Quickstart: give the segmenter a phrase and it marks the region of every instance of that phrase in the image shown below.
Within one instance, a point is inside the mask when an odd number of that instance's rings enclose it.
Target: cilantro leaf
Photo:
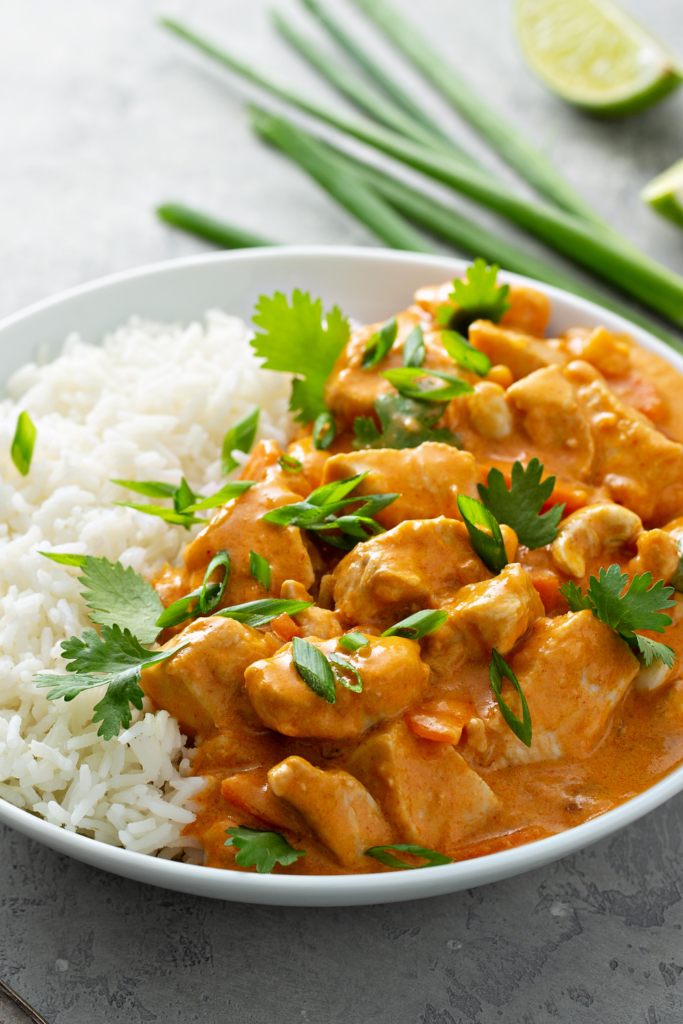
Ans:
[[[488,474],[488,486],[478,485],[481,501],[500,523],[504,523],[514,529],[520,543],[533,550],[551,544],[558,535],[558,528],[565,506],[557,504],[544,514],[540,515],[541,509],[552,493],[556,478],[552,476],[541,482],[543,467],[537,458],[533,458],[525,471],[519,460],[514,463],[511,474],[511,489],[507,488],[502,472],[494,467]]]
[[[226,833],[230,838],[225,841],[225,846],[234,845],[238,850],[235,860],[238,865],[246,867],[256,865],[257,873],[270,873],[277,863],[287,867],[296,862],[298,858],[305,856],[307,851],[293,849],[280,833],[240,826],[227,829]]]
[[[606,570],[600,567],[599,578],[591,575],[588,591],[582,596],[579,588],[570,582],[560,588],[573,612],[589,608],[595,617],[609,626],[623,639],[641,654],[647,667],[656,659],[662,659],[669,668],[677,657],[672,648],[635,633],[637,629],[662,633],[673,622],[669,616],[661,613],[666,609],[675,606],[676,602],[670,599],[674,591],[672,587],[665,587],[662,579],[652,585],[652,573],[636,574],[625,590],[629,577],[618,564],[613,564]]]
[[[298,374],[297,378],[293,381],[290,408],[298,422],[309,423],[326,410],[323,394],[324,385],[350,335],[349,323],[336,305],[327,315],[323,326],[323,308],[321,299],[312,300],[309,293],[303,293],[297,289],[293,292],[290,306],[285,295],[277,291],[273,297],[262,295],[259,299],[253,321],[264,333],[257,333],[251,343],[256,354],[264,360],[263,368]]]
[[[357,417],[354,422],[355,448],[393,449],[416,448],[426,441],[441,442],[458,448],[462,448],[462,440],[458,435],[446,430],[433,429],[433,424],[442,416],[443,406],[414,401],[399,394],[383,393],[372,403],[382,428],[380,433],[373,419],[366,417]]]
[[[93,723],[102,722],[97,734],[108,740],[117,735],[121,726],[127,728],[131,721],[130,704],[141,710],[144,693],[139,685],[142,669],[170,658],[186,644],[171,649],[152,652],[145,650],[128,629],[122,630],[117,626],[103,625],[101,638],[94,630],[86,630],[81,639],[74,637],[62,642],[63,657],[71,662],[67,667],[67,675],[52,673],[39,673],[33,677],[38,687],[51,689],[46,699],[54,700],[62,698],[69,702],[82,691],[107,684],[107,692],[94,708]]]
[[[437,321],[445,326],[464,334],[475,320],[482,319],[498,322],[510,306],[508,299],[509,285],[498,286],[496,282],[499,268],[496,264],[488,266],[483,258],[477,258],[466,272],[467,282],[456,279],[453,283],[453,290],[448,297],[459,307],[453,311],[451,306],[443,305],[437,312]]]
[[[239,465],[231,453],[235,450],[245,453],[250,451],[253,445],[257,431],[260,412],[260,408],[258,405],[254,410],[233,425],[226,434],[222,445],[221,466],[223,475],[227,475]]]
[[[103,626],[117,626],[132,633],[141,644],[153,643],[159,631],[156,622],[164,609],[161,600],[152,585],[130,567],[124,568],[120,562],[111,563],[107,559],[85,556],[79,581],[87,587],[82,594],[90,610],[89,615],[93,622]]]

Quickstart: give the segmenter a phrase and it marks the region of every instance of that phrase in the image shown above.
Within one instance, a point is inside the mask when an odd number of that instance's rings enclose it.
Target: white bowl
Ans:
[[[250,320],[258,295],[297,287],[323,297],[328,307],[335,302],[349,315],[362,322],[380,321],[409,304],[416,288],[462,274],[466,264],[459,260],[391,251],[349,247],[311,246],[248,250],[187,258],[123,273],[70,290],[0,322],[0,379],[4,381],[45,344],[55,354],[69,331],[78,331],[85,340],[93,342],[134,314],[161,321],[187,321],[201,317],[207,308],[219,308]],[[601,816],[562,833],[528,845],[451,865],[370,875],[326,876],[262,875],[215,869],[168,861],[116,848],[66,831],[0,799],[0,821],[59,852],[122,876],[188,893],[222,899],[266,904],[319,906],[373,904],[433,896],[489,883],[547,864],[599,840],[628,825],[683,790],[683,766],[640,795]],[[598,325],[631,333],[644,347],[660,354],[683,373],[683,359],[655,338],[616,315],[593,304],[546,285],[536,285],[553,299],[552,331],[560,331],[577,324]],[[505,280],[527,280],[507,273]]]

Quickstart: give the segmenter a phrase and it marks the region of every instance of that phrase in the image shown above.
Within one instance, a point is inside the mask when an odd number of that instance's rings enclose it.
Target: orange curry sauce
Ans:
[[[195,805],[197,820],[185,830],[201,842],[207,865],[239,870],[234,846],[225,847],[226,829],[239,825],[279,832],[305,856],[276,872],[326,874],[387,871],[364,851],[379,844],[413,843],[460,860],[521,844],[573,827],[644,790],[683,761],[683,684],[679,662],[644,669],[628,645],[588,611],[571,613],[558,587],[571,579],[584,589],[599,567],[617,563],[629,574],[648,572],[668,583],[677,572],[683,525],[683,380],[665,361],[604,330],[579,327],[546,340],[550,301],[534,289],[512,286],[509,310],[498,324],[480,320],[470,326],[470,343],[488,355],[493,366],[485,379],[459,368],[444,349],[435,316],[451,285],[421,289],[411,307],[398,315],[398,336],[386,359],[368,371],[360,368],[365,346],[377,325],[356,330],[327,381],[325,397],[339,431],[329,451],[315,451],[307,429],[288,448],[303,468],[289,472],[277,459],[284,453],[270,440],[258,443],[242,475],[256,485],[219,510],[186,550],[182,569],[165,568],[154,584],[166,606],[200,585],[212,556],[226,549],[232,566],[221,607],[269,597],[316,601],[308,610],[258,629],[212,615],[161,636],[168,646],[189,643],[178,655],[143,672],[142,685],[156,707],[168,709],[194,743],[193,772],[208,780]],[[526,465],[536,456],[556,481],[552,500],[567,504],[558,539],[532,552],[503,526],[509,564],[498,576],[490,572],[473,550],[456,502],[459,493],[476,498],[491,466],[508,476],[516,459]],[[403,365],[402,344],[417,323],[424,329],[426,367],[463,377],[475,391],[452,400],[437,426],[459,434],[463,449],[429,441],[416,448],[353,450],[355,417],[374,417],[373,400],[394,390],[380,372]],[[344,554],[304,530],[263,522],[266,511],[302,500],[320,484],[368,471],[356,494],[399,492],[400,497],[375,517],[385,531]],[[293,667],[291,639],[298,636],[347,659],[364,680],[362,694],[337,685],[337,702],[330,705],[309,688]],[[494,646],[512,666],[528,702],[534,731],[530,749],[505,725],[488,682],[488,666]],[[379,636],[389,626],[425,607],[446,610],[447,623],[421,641]],[[672,625],[659,638],[683,657],[683,596],[677,593]],[[265,557],[272,569],[269,592],[249,572],[250,550]],[[371,641],[353,654],[339,647],[338,637],[354,629]],[[503,697],[519,713],[516,694],[506,682]]]

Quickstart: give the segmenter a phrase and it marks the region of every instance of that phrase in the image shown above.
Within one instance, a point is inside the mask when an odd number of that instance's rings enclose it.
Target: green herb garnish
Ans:
[[[37,434],[36,428],[27,411],[22,411],[19,415],[15,432],[11,447],[11,459],[21,475],[26,476],[29,472]]]
[[[454,860],[445,855],[427,848],[411,844],[385,844],[373,847],[365,851],[365,855],[373,858],[386,866],[402,870],[406,869],[421,868],[450,864]],[[387,852],[391,850],[406,853],[425,859],[428,863],[419,865],[411,865]]]
[[[295,636],[292,641],[292,657],[294,666],[302,679],[315,694],[331,704],[336,703],[335,678],[330,663],[324,653],[312,644]]]
[[[331,653],[328,658],[331,665],[336,680],[346,688],[353,692],[360,693],[363,689],[362,679],[359,673],[353,665],[347,660],[335,653]],[[338,669],[342,669],[346,672],[351,673],[355,678],[356,682],[352,683],[347,680]]]
[[[228,846],[234,845],[238,850],[235,861],[240,866],[247,867],[255,865],[258,873],[270,873],[278,862],[283,866],[289,866],[297,861],[297,859],[306,855],[306,851],[294,849],[280,833],[241,826],[227,829],[225,833],[231,837],[223,845]]]
[[[253,578],[263,586],[266,590],[270,590],[271,574],[271,568],[266,558],[252,550],[250,552],[250,571]]]
[[[278,292],[272,297],[260,296],[253,322],[266,332],[257,334],[251,343],[257,355],[264,360],[263,368],[298,374],[292,385],[290,410],[296,413],[296,421],[309,423],[326,410],[323,394],[324,385],[349,337],[350,331],[348,322],[336,305],[326,316],[324,325],[321,299],[312,300],[309,294],[294,290],[290,306],[285,295]]]
[[[635,650],[641,654],[646,666],[650,666],[655,659],[662,660],[667,667],[671,668],[676,657],[672,648],[635,632],[638,628],[663,633],[673,620],[667,615],[662,614],[663,610],[676,606],[676,601],[670,599],[674,591],[672,587],[665,587],[662,579],[653,584],[651,572],[634,576],[626,590],[629,575],[622,573],[619,564],[611,564],[607,570],[599,568],[599,578],[591,576],[585,596],[574,582],[570,581],[560,588],[568,603],[571,611],[590,610],[596,618],[610,627]]]
[[[469,371],[474,372],[481,376],[486,376],[491,368],[491,361],[487,355],[473,346],[459,333],[453,330],[442,330],[441,335],[442,343],[446,351],[457,364]]]
[[[404,367],[411,367],[418,368],[423,365],[426,355],[426,351],[422,329],[420,325],[416,325],[411,331],[403,343],[403,363]]]
[[[303,466],[301,462],[293,456],[285,454],[278,458],[278,463],[283,471],[288,472],[298,472],[302,470]]]
[[[338,640],[338,645],[349,652],[354,652],[365,646],[369,645],[370,641],[364,636],[358,632],[354,631],[343,635]]]
[[[214,614],[220,617],[230,618],[249,626],[256,628],[266,625],[273,619],[283,614],[294,615],[311,607],[312,602],[281,599],[261,599],[225,608]]]
[[[418,402],[424,402],[445,403],[464,394],[472,393],[474,389],[470,384],[458,377],[439,371],[420,368],[401,367],[385,371],[380,375],[391,383],[403,397]],[[422,388],[413,382],[423,378],[435,378],[445,381],[445,385],[439,388]]]
[[[417,402],[397,394],[382,394],[372,403],[382,428],[380,433],[373,419],[366,417],[356,417],[354,424],[355,438],[354,445],[356,449],[370,448],[374,449],[389,448],[396,449],[415,448],[428,441],[445,443],[458,448],[462,448],[462,440],[458,435],[446,430],[433,429],[433,425],[443,413],[443,406],[430,405],[424,402]]]
[[[455,310],[449,305],[441,306],[437,312],[437,321],[444,326],[465,334],[472,322],[481,319],[498,322],[511,305],[508,301],[509,285],[498,286],[496,282],[499,267],[495,264],[488,267],[485,260],[478,257],[466,272],[467,282],[457,279],[453,280],[453,290],[448,297],[459,307]]]
[[[527,747],[531,747],[532,735],[532,723],[527,703],[520,685],[512,669],[497,650],[493,647],[489,671],[490,684],[497,701],[501,713],[506,723],[512,731]],[[522,707],[522,719],[518,718],[504,700],[501,693],[504,678],[508,679],[519,695]]]
[[[253,446],[258,426],[260,407],[257,406],[252,412],[248,414],[232,426],[225,435],[222,447],[221,469],[224,476],[228,474],[239,465],[232,455],[233,450],[237,450],[247,454]]]
[[[490,511],[480,502],[470,497],[460,494],[457,498],[458,507],[466,526],[474,549],[486,566],[494,573],[499,573],[508,563],[503,539],[499,524]]]
[[[73,567],[80,567],[85,563],[86,555],[82,555],[65,553],[46,552],[40,551],[39,553],[58,564]]]
[[[107,685],[105,696],[95,706],[92,722],[102,722],[97,734],[107,740],[117,735],[121,726],[127,728],[131,721],[130,704],[141,711],[144,693],[139,685],[142,669],[161,662],[173,656],[187,645],[182,645],[169,650],[149,651],[144,649],[136,637],[128,629],[122,630],[117,625],[101,627],[101,637],[93,630],[86,630],[81,639],[74,637],[62,642],[62,656],[71,663],[67,667],[67,675],[40,673],[34,676],[37,686],[43,688],[52,687],[46,699],[55,700],[63,697],[68,702],[85,690]]]
[[[384,359],[391,349],[397,336],[398,326],[396,318],[392,317],[381,326],[370,338],[367,343],[361,364],[361,369],[368,370],[375,366]]]
[[[226,484],[215,494],[205,498],[195,495],[201,499],[186,507],[185,511],[188,513],[216,508],[225,504],[229,501],[240,496],[254,485],[254,481],[233,481]]]
[[[312,433],[313,445],[316,450],[327,450],[330,446],[336,436],[337,431],[335,419],[329,411],[321,412],[315,420]]]
[[[555,477],[551,476],[541,482],[543,467],[537,458],[533,458],[525,471],[520,461],[514,462],[511,473],[511,486],[508,491],[504,476],[500,470],[493,468],[488,472],[487,487],[479,483],[478,488],[482,502],[500,524],[506,524],[514,530],[520,543],[533,550],[551,544],[558,535],[558,527],[566,505],[555,504],[546,514],[540,515],[540,510],[550,497],[555,485]]]
[[[212,496],[205,498],[191,490],[183,477],[180,486],[176,486],[156,481],[133,481],[112,479],[112,482],[149,497],[168,498],[173,499],[173,509],[160,506],[126,502],[114,502],[114,504],[132,508],[137,511],[158,517],[167,522],[183,526],[189,530],[192,525],[203,524],[205,520],[194,515],[196,511],[211,509],[219,506],[234,498],[239,496],[254,485],[254,481],[234,481],[227,484]]]
[[[188,619],[201,615],[209,615],[220,604],[227,585],[230,573],[230,559],[227,551],[220,551],[211,560],[206,570],[202,585],[169,606],[163,611],[156,623],[158,629],[173,627],[180,624]],[[212,574],[220,567],[224,567],[224,573],[221,582],[208,582]]]
[[[442,610],[431,610],[427,609],[415,613],[399,622],[382,633],[382,637],[398,636],[414,640],[418,640],[440,628],[447,620],[448,616],[447,612]]]

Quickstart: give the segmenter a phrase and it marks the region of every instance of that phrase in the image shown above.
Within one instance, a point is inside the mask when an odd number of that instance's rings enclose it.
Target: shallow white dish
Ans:
[[[312,246],[248,250],[187,258],[130,271],[87,284],[40,303],[0,322],[0,379],[2,383],[44,345],[55,355],[68,333],[77,330],[86,341],[94,342],[134,314],[159,321],[188,321],[201,317],[207,308],[219,308],[250,321],[258,295],[298,287],[324,299],[327,308],[336,302],[348,315],[361,322],[379,321],[407,305],[416,289],[463,273],[466,264],[459,260],[383,250],[346,247]],[[132,879],[196,895],[243,902],[288,905],[353,905],[398,901],[438,895],[496,881],[553,862],[628,825],[683,790],[683,765],[644,793],[605,814],[568,831],[522,847],[447,866],[381,874],[322,877],[263,875],[219,870],[163,860],[113,847],[64,830],[0,800],[0,821],[55,850],[92,865]],[[593,304],[546,285],[538,285],[553,301],[552,331],[560,331],[577,324],[598,325],[630,333],[646,348],[658,353],[683,373],[683,358],[646,332]],[[515,275],[503,274],[505,280],[526,280]]]

